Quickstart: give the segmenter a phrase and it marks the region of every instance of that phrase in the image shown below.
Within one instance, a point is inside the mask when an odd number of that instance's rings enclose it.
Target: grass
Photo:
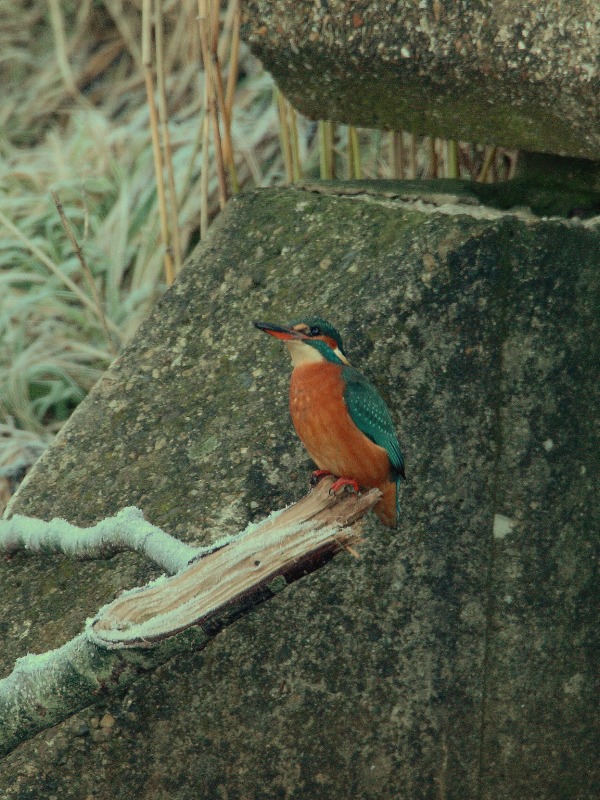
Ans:
[[[3,46],[0,74],[7,99],[0,112],[0,342],[0,462],[3,477],[22,472],[38,455],[109,364],[116,350],[129,340],[166,285],[155,164],[141,50],[141,15],[134,5],[84,3],[68,16],[60,3],[8,3],[0,0],[0,42]],[[198,241],[201,191],[202,78],[194,2],[164,4],[164,93],[170,108],[162,107],[162,138],[168,128],[172,157],[173,181],[165,180],[173,199],[181,251],[184,258]],[[240,52],[242,74],[235,93],[236,113],[231,128],[236,145],[239,180],[245,184],[277,181],[278,157],[276,111],[271,105],[272,83],[242,45]],[[207,219],[218,213],[218,180],[213,174],[206,183]],[[73,247],[52,195],[54,191],[88,267],[87,273]]]
[[[224,0],[220,13],[214,0],[122,4],[116,0],[70,4],[54,0],[0,0],[0,78],[4,90],[0,111],[0,469],[0,480],[14,480],[33,462],[135,330],[233,191],[248,185],[269,185],[314,177],[433,177],[447,174],[495,179],[506,156],[469,145],[447,145],[402,134],[360,130],[302,119],[274,89],[273,82],[237,36],[240,15],[236,0]]]

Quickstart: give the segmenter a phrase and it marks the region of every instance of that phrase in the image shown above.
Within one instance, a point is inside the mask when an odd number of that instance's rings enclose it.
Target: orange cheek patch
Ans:
[[[337,344],[335,340],[333,338],[326,336],[322,336],[318,337],[314,337],[324,342],[333,350],[337,349]]]

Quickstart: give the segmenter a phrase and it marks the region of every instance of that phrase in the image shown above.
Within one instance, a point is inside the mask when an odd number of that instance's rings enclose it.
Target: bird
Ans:
[[[341,336],[333,325],[318,317],[308,317],[283,325],[254,321],[255,327],[287,344],[293,367],[290,384],[290,412],[296,432],[318,469],[313,474],[313,483],[330,474],[337,478],[330,489],[337,494],[347,486],[358,493],[362,489],[378,488],[383,494],[374,509],[381,521],[388,527],[396,527],[399,520],[399,487],[401,479],[406,478],[404,461],[390,412],[378,390],[358,370],[351,366],[345,353]]]

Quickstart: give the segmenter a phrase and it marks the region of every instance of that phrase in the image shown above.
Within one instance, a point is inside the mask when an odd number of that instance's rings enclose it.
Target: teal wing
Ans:
[[[383,399],[375,387],[359,372],[351,367],[343,367],[343,376],[346,386],[344,393],[344,399],[351,417],[354,422],[363,433],[376,444],[384,448],[388,454],[392,468],[392,472],[395,477],[405,477],[404,460],[396,434],[390,413]]]

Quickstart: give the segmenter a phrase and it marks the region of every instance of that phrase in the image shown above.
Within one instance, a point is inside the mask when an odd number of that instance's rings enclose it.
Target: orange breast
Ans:
[[[293,371],[290,386],[290,409],[293,422],[300,439],[319,468],[327,470],[340,477],[354,478],[362,487],[383,487],[389,483],[390,463],[386,451],[374,443],[360,431],[351,418],[343,398],[344,385],[340,368],[333,364],[327,362],[297,366]]]

